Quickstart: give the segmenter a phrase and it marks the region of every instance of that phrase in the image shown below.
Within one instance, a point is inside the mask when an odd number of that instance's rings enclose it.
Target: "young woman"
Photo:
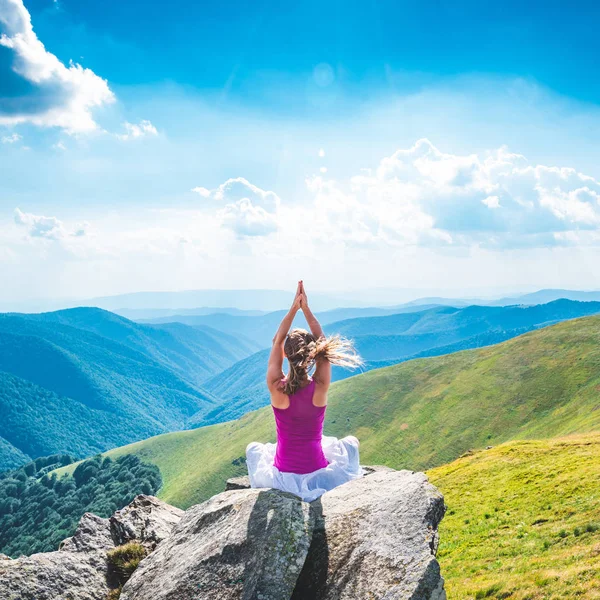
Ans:
[[[252,487],[271,487],[294,493],[306,501],[312,501],[328,490],[363,475],[359,463],[358,441],[353,435],[339,439],[323,436],[323,425],[327,403],[327,393],[330,385],[332,364],[355,368],[363,363],[349,341],[337,336],[325,337],[319,322],[310,310],[304,287],[301,280],[291,308],[281,323],[274,337],[267,370],[267,381],[277,429],[277,444],[252,442],[246,449],[247,466]],[[299,309],[303,312],[311,332],[297,329],[289,330]],[[287,376],[283,374],[283,357],[288,359],[289,369]]]

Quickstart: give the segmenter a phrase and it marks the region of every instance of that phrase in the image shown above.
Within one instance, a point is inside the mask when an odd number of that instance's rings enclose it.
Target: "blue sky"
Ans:
[[[536,287],[599,288],[600,188],[600,80],[596,64],[600,43],[595,31],[600,9],[594,2],[304,2],[300,3],[108,2],[0,0],[0,275],[12,285],[0,293],[0,300],[10,305],[30,298],[88,296],[153,289],[286,287],[302,276],[320,290],[347,291],[364,287],[406,288],[458,294],[489,293]]]

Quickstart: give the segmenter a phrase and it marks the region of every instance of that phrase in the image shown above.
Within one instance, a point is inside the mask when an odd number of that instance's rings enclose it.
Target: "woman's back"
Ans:
[[[326,410],[326,406],[318,407],[313,404],[315,384],[314,378],[308,385],[289,396],[289,407],[285,409],[273,407],[277,431],[277,447],[274,462],[274,466],[281,471],[301,474],[310,473],[327,466],[328,462],[323,453],[322,442],[323,424]]]

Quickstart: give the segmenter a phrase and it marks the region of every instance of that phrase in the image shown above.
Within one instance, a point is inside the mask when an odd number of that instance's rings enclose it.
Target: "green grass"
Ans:
[[[341,437],[350,434],[360,437],[362,464],[385,464],[392,467],[424,470],[453,461],[469,449],[494,445],[514,439],[535,439],[600,430],[600,317],[587,317],[566,322],[526,334],[495,346],[438,357],[421,359],[366,373],[334,384],[331,389],[325,429],[326,434]],[[132,453],[160,468],[164,483],[159,495],[165,501],[186,508],[223,490],[225,479],[245,473],[243,460],[246,445],[251,441],[275,441],[272,411],[267,407],[230,422],[188,431],[165,434],[109,451],[111,457]]]
[[[525,600],[550,600],[566,598],[600,599],[600,432],[553,439],[509,442],[462,458],[428,472],[429,478],[444,494],[448,510],[440,527],[441,540],[438,554],[449,598],[467,600],[483,598]]]

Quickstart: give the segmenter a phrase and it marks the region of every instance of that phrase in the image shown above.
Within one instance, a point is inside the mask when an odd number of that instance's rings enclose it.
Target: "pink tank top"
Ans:
[[[318,407],[313,405],[315,383],[313,379],[309,384],[289,397],[290,403],[288,409],[273,408],[276,423],[277,435],[277,441],[276,452],[273,465],[280,471],[301,474],[309,473],[329,465],[322,451],[322,434],[326,407]]]

